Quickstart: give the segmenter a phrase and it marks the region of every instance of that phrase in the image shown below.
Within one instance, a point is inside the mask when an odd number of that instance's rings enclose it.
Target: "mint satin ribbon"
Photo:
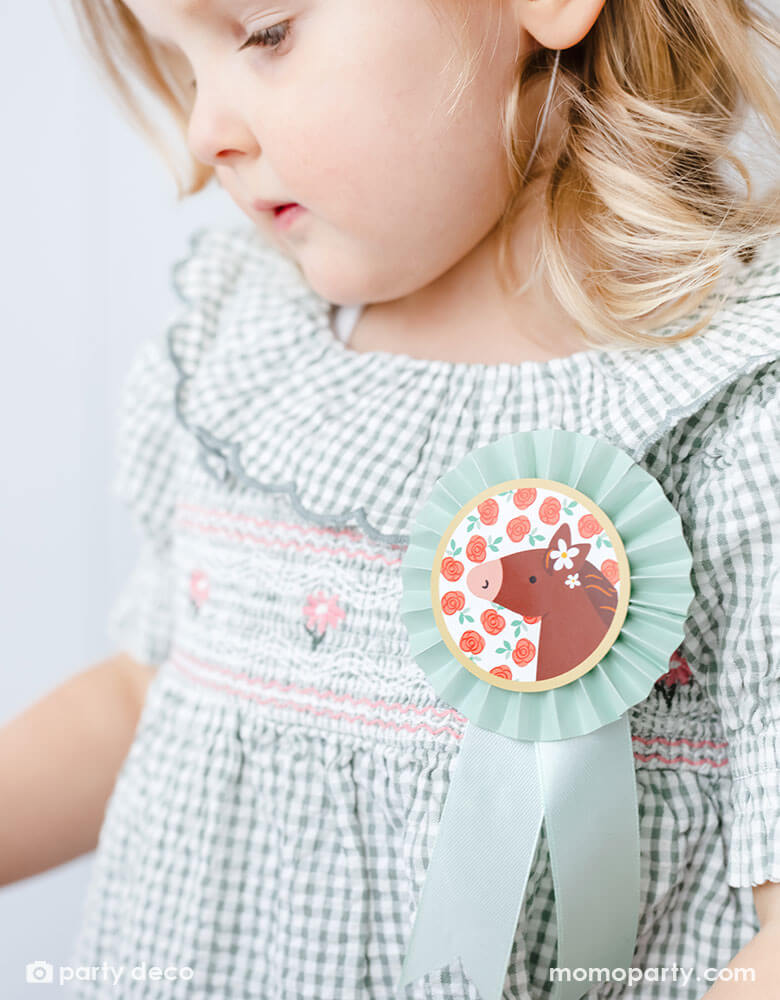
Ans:
[[[500,1000],[527,881],[544,819],[556,902],[557,967],[564,970],[564,978],[556,984],[551,1000],[578,1000],[595,983],[573,978],[578,970],[630,968],[639,917],[639,838],[635,772],[628,716],[625,712],[619,719],[588,734],[567,739],[537,742],[512,739],[467,723],[454,769],[396,994],[401,997],[407,983],[454,960],[457,956],[484,1000]]]

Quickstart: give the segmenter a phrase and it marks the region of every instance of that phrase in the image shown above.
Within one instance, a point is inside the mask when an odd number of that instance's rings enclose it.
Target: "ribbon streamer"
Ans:
[[[452,776],[397,991],[400,998],[409,982],[460,957],[465,974],[473,981],[483,1000],[500,1000],[523,899],[543,820],[546,828],[556,905],[557,935],[557,968],[564,971],[553,991],[552,1000],[578,1000],[592,984],[573,978],[577,969],[630,967],[639,917],[639,835],[633,750],[627,713],[614,722],[584,735],[556,741],[515,740],[468,722]]]

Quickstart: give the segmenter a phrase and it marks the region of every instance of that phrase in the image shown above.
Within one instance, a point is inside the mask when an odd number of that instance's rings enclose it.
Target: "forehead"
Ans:
[[[122,4],[138,16],[147,20],[149,15],[159,13],[162,17],[185,18],[204,13],[221,6],[221,0],[122,0]]]
[[[164,0],[163,6],[167,6],[169,10],[182,14],[187,15],[200,12],[207,8],[215,6],[214,0]],[[159,0],[157,0],[155,6],[161,6]]]
[[[178,24],[183,24],[188,21],[205,20],[209,15],[222,13],[226,5],[225,0],[122,0],[125,6],[132,12],[149,34],[161,42],[169,42],[170,31]]]

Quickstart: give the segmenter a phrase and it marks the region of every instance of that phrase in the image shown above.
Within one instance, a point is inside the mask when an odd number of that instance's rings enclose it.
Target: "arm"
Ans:
[[[774,1000],[777,995],[777,986],[780,976],[780,883],[768,882],[753,886],[753,896],[760,924],[760,930],[736,955],[727,966],[728,970],[745,969],[755,969],[754,982],[749,980],[750,974],[741,973],[739,979],[717,981],[704,995],[702,1000],[741,1000],[746,997],[752,1000]]]
[[[780,882],[768,881],[752,887],[753,898],[762,931],[770,924],[780,924]]]
[[[758,918],[745,931],[761,928],[724,966],[734,977],[741,968],[754,974],[754,981],[714,981],[701,1000],[765,1000],[777,996],[780,977],[780,886],[771,882],[780,869],[780,740],[780,660],[777,655],[779,633],[777,613],[778,573],[777,547],[780,531],[776,457],[780,443],[780,359],[776,358],[755,371],[749,380],[740,378],[708,401],[695,422],[685,428],[685,440],[693,443],[680,493],[680,510],[694,555],[693,573],[696,596],[690,609],[685,638],[704,691],[717,707],[728,744],[729,774],[724,782],[721,814],[726,886],[742,889],[750,886]]]
[[[123,652],[71,677],[0,728],[0,887],[61,864],[95,848],[103,819],[105,806],[132,741],[154,668],[138,663]]]

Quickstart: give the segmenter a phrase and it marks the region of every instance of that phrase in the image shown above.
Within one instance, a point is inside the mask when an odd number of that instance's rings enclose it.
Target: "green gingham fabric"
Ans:
[[[261,1000],[390,1000],[393,996],[466,720],[436,696],[412,658],[399,612],[400,564],[410,523],[437,478],[471,449],[514,431],[550,425],[602,436],[624,450],[659,480],[678,513],[693,556],[694,602],[669,673],[631,713],[641,836],[641,915],[633,965],[646,973],[636,986],[593,981],[588,997],[693,1000],[707,992],[706,970],[724,967],[758,929],[750,885],[780,878],[777,616],[778,370],[780,351],[780,239],[769,241],[749,266],[736,261],[720,282],[725,302],[706,328],[690,340],[647,349],[579,352],[569,357],[514,365],[467,365],[350,349],[334,332],[331,306],[308,288],[294,266],[244,227],[198,230],[173,274],[179,302],[162,336],[144,343],[128,375],[120,411],[117,491],[132,512],[142,538],[138,564],[111,612],[110,631],[118,646],[157,667],[133,743],[107,806],[71,965],[191,967],[192,980],[79,982],[70,987],[76,997]],[[539,1000],[550,995],[556,936],[552,875],[543,835],[530,877],[504,986],[503,1000]],[[407,1000],[479,1000],[456,958],[406,987]],[[687,984],[669,979],[675,966],[693,971]]]

